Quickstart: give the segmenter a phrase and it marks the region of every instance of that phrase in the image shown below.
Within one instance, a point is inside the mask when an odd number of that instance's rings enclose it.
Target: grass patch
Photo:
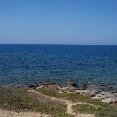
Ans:
[[[73,106],[73,110],[76,112],[86,113],[91,114],[96,114],[96,117],[117,117],[117,108],[109,104],[101,102],[100,100],[91,99],[91,97],[87,95],[88,96],[81,95],[83,94],[67,93],[59,93],[55,90],[53,90],[46,88],[42,88],[44,89],[38,89],[37,91],[41,92],[42,94],[47,95],[53,97],[62,98],[66,99],[71,100],[74,102],[81,101],[79,102],[89,103],[87,104],[82,104]]]
[[[62,98],[74,101],[75,102],[79,101],[82,102],[93,104],[101,104],[103,103],[99,100],[91,99],[91,97],[87,95],[85,96],[81,94],[71,93],[59,93],[55,90],[54,90],[47,88],[41,88],[43,89],[38,89],[36,90],[42,93],[42,94],[47,95],[53,97]]]
[[[65,93],[59,93],[55,90],[54,90],[47,88],[43,88],[39,89],[36,89],[36,91],[38,91],[43,94],[51,97],[55,97],[60,98],[65,97]]]
[[[47,99],[47,98],[31,95],[29,93],[26,88],[0,88],[0,108],[3,109],[17,111],[17,112],[22,111],[26,111],[41,112],[43,113],[52,115],[52,117],[74,117],[66,114],[66,107],[64,104],[60,104],[60,103],[48,100]],[[87,113],[95,113],[96,115],[96,117],[116,117],[117,115],[117,108],[108,104],[102,102],[98,100],[93,100],[88,96],[84,96],[80,94],[70,93],[61,93],[59,94],[56,90],[52,90],[44,88],[45,89],[39,89],[37,90],[43,94],[48,95],[52,97],[63,98],[71,100],[75,102],[79,101],[84,102],[90,103],[94,105],[84,104],[80,104],[73,106],[73,110],[76,112]]]
[[[44,98],[40,100],[37,99],[30,95],[29,94],[27,91],[27,89],[21,88],[0,88],[0,108],[3,109],[15,111],[19,112],[22,111],[27,111],[40,112],[52,115],[52,117],[73,117],[71,116],[66,114],[66,109],[65,105],[60,104],[56,102],[51,102],[51,101],[49,102],[44,99]]]
[[[75,105],[72,107],[75,113],[76,111],[76,113],[79,112],[83,114],[90,114],[94,113],[93,107],[91,105],[85,104],[79,104]]]
[[[106,113],[108,112],[98,112],[94,114],[97,116],[95,117],[117,117],[117,112],[112,112],[114,113],[110,112]]]
[[[76,105],[75,105],[72,107],[74,111],[75,112],[79,112],[84,114],[88,113],[86,114],[95,114],[96,116],[97,117],[104,117],[108,114],[106,113],[110,114],[110,116],[108,116],[107,117],[115,117],[115,116],[111,116],[112,115],[114,115],[116,112],[116,115],[117,117],[117,108],[116,108],[112,106],[107,104],[97,105],[82,104],[78,104]],[[102,116],[103,115],[105,116]]]

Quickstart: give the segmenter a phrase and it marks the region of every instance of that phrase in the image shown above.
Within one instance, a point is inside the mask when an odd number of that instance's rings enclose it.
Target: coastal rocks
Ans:
[[[74,81],[70,81],[66,84],[69,86],[75,87],[79,86],[76,84],[78,83]]]
[[[39,83],[35,82],[31,84],[29,84],[28,88],[30,88],[37,89],[35,88],[39,87]]]
[[[35,88],[37,89],[46,88],[50,89],[55,90],[59,93],[79,93],[85,95],[89,95],[92,99],[96,99],[101,100],[101,101],[106,103],[117,104],[117,96],[116,89],[111,86],[105,85],[97,85],[93,84],[90,82],[86,83],[82,86],[84,86],[84,89],[83,89],[80,87],[78,87],[76,82],[70,82],[66,85],[61,85],[51,82],[45,82],[47,83],[42,83],[41,85],[37,87],[34,85],[30,85],[30,88]]]
[[[90,82],[86,83],[83,85],[83,88],[80,87],[77,91],[76,89],[76,93],[85,94],[87,94],[92,97],[93,96],[95,96],[99,91],[100,93],[100,90],[98,86],[93,84]]]
[[[57,86],[58,90],[56,90],[60,93],[66,92],[67,91],[67,87],[57,85],[59,86]]]
[[[100,87],[101,90],[106,92],[109,91],[107,92],[117,93],[117,87],[112,86],[109,84],[101,84]]]
[[[78,89],[74,87],[69,85],[70,86],[66,86],[66,91],[69,92],[74,92]]]
[[[67,92],[65,93],[75,92],[76,90],[76,88],[70,85],[68,86],[69,85],[65,86],[59,86],[58,84],[57,89],[58,87],[57,91],[60,93],[64,93]]]
[[[90,83],[91,84],[88,83],[86,87],[87,90],[94,91],[99,91],[100,89],[101,88],[97,85]]]
[[[94,99],[98,99],[102,101],[102,102],[109,103],[116,103],[117,101],[117,97],[113,96],[115,95],[110,92],[101,92],[99,93],[93,97],[91,98]]]
[[[85,89],[84,90],[82,89],[78,89],[77,88],[76,93],[84,94],[82,95],[87,95],[87,94],[93,99],[97,99],[102,101],[103,102],[113,104],[117,104],[117,97],[116,88],[106,84],[107,85],[95,85],[89,82],[87,83],[85,83]]]
[[[31,84],[27,87],[35,89],[38,87],[35,85]]]
[[[104,99],[109,97],[113,97],[111,93],[107,92],[101,92],[99,93],[93,97],[91,98],[94,99]]]
[[[89,93],[88,92],[87,90],[76,90],[76,93],[85,94]]]
[[[90,97],[94,97],[98,92],[99,94],[99,90],[87,90],[87,91],[90,96]]]
[[[98,92],[99,91],[93,90],[77,90],[74,92],[79,93],[85,95],[89,95],[91,97],[95,96]]]
[[[52,82],[44,82],[46,83],[42,83],[38,88],[37,86],[37,89],[46,88],[53,90],[58,90],[58,84],[56,84]]]
[[[117,101],[117,99],[113,97],[109,97],[101,100],[103,102],[113,104],[111,103],[115,104]]]

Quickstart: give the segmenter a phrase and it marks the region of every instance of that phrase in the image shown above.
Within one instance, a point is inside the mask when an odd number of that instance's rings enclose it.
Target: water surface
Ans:
[[[109,83],[109,82],[116,86],[117,86],[117,46],[88,46],[66,45],[0,45],[0,85],[17,84],[27,84],[32,83],[37,81],[54,80],[54,81],[66,83],[67,80],[73,79],[79,82],[83,82],[90,81],[94,83]]]

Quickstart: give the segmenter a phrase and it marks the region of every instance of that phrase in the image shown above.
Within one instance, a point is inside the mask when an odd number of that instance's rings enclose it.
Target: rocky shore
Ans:
[[[89,82],[81,85],[79,85],[75,82],[71,81],[66,84],[60,84],[52,82],[46,82],[31,84],[30,85],[26,87],[20,86],[12,86],[0,87],[0,117],[29,117],[58,117],[116,117],[117,113],[117,92],[116,88],[111,86],[112,85],[96,85]]]
[[[40,89],[45,87],[56,90],[57,92],[61,93],[65,92],[70,93],[74,92],[72,93],[79,93],[84,95],[88,95],[93,99],[97,99],[102,101],[103,102],[111,104],[117,105],[117,88],[112,86],[108,84],[103,84],[97,85],[93,84],[90,82],[88,82],[79,86],[76,82],[68,82],[67,85],[63,85],[51,82],[43,82],[45,83],[41,83],[39,84],[37,83],[33,85],[29,85],[29,88]]]

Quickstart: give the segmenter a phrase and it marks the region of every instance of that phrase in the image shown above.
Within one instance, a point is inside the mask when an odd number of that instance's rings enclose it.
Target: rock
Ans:
[[[32,84],[31,84],[27,87],[36,89],[38,87]]]
[[[88,85],[87,85],[86,89],[88,90],[99,91],[100,89],[98,85],[90,84]]]
[[[42,85],[40,86],[39,86],[35,89],[41,89],[45,86]]]
[[[94,99],[98,99],[102,101],[102,102],[109,103],[116,103],[117,101],[117,97],[116,99],[115,95],[110,92],[101,92],[99,93],[93,97],[91,98]]]
[[[107,103],[113,103],[117,102],[117,99],[113,97],[110,97],[103,99],[100,101]]]
[[[76,82],[72,82],[71,84],[73,87],[77,87],[77,83]]]
[[[68,84],[69,85],[71,85],[73,87],[77,87],[77,85],[78,87],[77,82],[73,81],[69,81]]]
[[[66,89],[66,91],[70,92],[74,92],[78,89],[72,86],[67,86]]]
[[[83,93],[87,94],[88,93],[87,90],[76,90],[76,93],[85,94]]]
[[[116,97],[117,99],[117,93],[113,93],[114,97]]]
[[[100,91],[96,90],[87,90],[87,93],[92,97],[93,97]]]
[[[40,87],[36,87],[39,88],[47,88],[53,90],[58,90],[58,87],[57,86],[59,85],[52,82],[44,82],[46,83],[42,83]]]

